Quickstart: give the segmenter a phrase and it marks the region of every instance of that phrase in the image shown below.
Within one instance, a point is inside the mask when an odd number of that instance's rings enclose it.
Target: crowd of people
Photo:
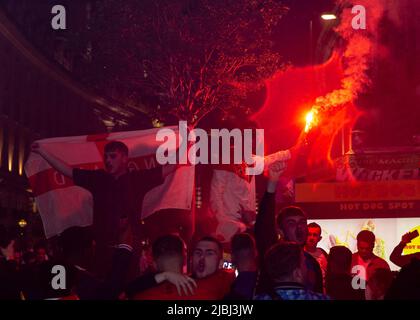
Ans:
[[[61,233],[55,252],[49,252],[46,246],[39,245],[23,254],[16,249],[14,240],[4,232],[1,240],[0,277],[0,299],[26,299],[135,300],[368,300],[395,299],[420,299],[420,253],[403,256],[403,249],[417,234],[406,233],[390,255],[390,260],[402,269],[398,272],[392,272],[387,262],[374,254],[375,236],[371,231],[363,230],[357,235],[357,252],[353,253],[345,246],[333,246],[328,253],[318,246],[323,228],[317,223],[308,223],[306,214],[300,207],[288,206],[276,213],[275,194],[279,178],[285,167],[284,163],[276,163],[269,167],[267,189],[261,200],[253,232],[234,234],[227,249],[214,235],[196,235],[189,244],[177,234],[169,234],[158,237],[150,248],[151,262],[139,275],[139,258],[143,255],[136,252],[138,247],[131,222],[135,220],[130,213],[138,204],[124,192],[133,187],[135,180],[127,171],[128,148],[120,143],[112,142],[105,147],[105,171],[94,173],[87,170],[72,169],[34,146],[33,150],[39,153],[55,168],[74,179],[75,183],[93,191],[95,209],[93,230],[85,227],[72,227]],[[63,266],[65,285],[56,287],[51,284],[58,275],[53,272],[54,266]],[[228,252],[233,268],[224,268]]]

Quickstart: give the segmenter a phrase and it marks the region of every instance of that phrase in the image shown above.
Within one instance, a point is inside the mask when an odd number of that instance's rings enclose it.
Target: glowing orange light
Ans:
[[[25,151],[25,141],[23,136],[21,136],[20,139],[19,146],[18,163],[18,169],[19,175],[22,175],[23,173],[23,166]]]
[[[25,228],[27,225],[27,221],[25,219],[21,219],[18,221],[18,225],[22,228]]]
[[[306,114],[306,118],[305,133],[308,133],[315,125],[316,127],[317,121],[317,116],[316,118],[317,111],[315,110],[311,110]]]

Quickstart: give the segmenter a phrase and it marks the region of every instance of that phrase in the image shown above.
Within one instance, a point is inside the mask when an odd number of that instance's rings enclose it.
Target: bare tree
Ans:
[[[229,111],[241,107],[243,99],[249,91],[259,89],[265,79],[284,66],[279,53],[274,50],[272,32],[277,23],[286,12],[286,8],[280,1],[270,0],[137,0],[105,0],[100,2],[98,9],[94,14],[92,30],[93,44],[93,59],[87,80],[97,87],[123,99],[133,105],[148,104],[148,99],[154,102],[149,104],[150,115],[164,122],[169,114],[183,120],[187,120],[192,127],[208,113],[217,108]]]

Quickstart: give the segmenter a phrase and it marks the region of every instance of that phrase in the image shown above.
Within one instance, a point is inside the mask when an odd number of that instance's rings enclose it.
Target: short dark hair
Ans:
[[[307,218],[307,216],[305,212],[300,208],[296,206],[288,206],[282,209],[281,209],[277,216],[276,220],[277,226],[281,229],[283,225],[283,221],[288,217],[295,216],[301,216]]]
[[[277,281],[291,276],[296,269],[300,268],[302,252],[302,246],[294,242],[279,242],[271,247],[268,251],[265,256],[265,267],[268,275],[273,282]]]
[[[357,236],[357,241],[361,241],[371,243],[369,244],[374,245],[375,241],[375,237],[374,233],[368,230],[363,230],[359,232]]]
[[[332,272],[337,273],[347,274],[350,269],[352,261],[352,253],[347,247],[343,246],[335,246],[330,249],[328,257],[327,272],[328,274]]]
[[[238,252],[244,250],[254,250],[255,248],[255,241],[251,234],[245,233],[238,233],[233,236],[231,240],[231,249],[232,253]]]
[[[117,141],[112,141],[108,143],[107,143],[104,148],[104,153],[118,151],[122,153],[127,156],[128,156],[128,148],[123,142]]]
[[[321,229],[321,226],[318,224],[314,222],[312,222],[308,224],[308,228],[317,228]]]
[[[205,237],[201,237],[198,241],[195,242],[194,247],[200,242],[204,241],[216,243],[221,254],[223,254],[223,246],[221,242],[214,237],[210,236],[203,236]]]
[[[62,232],[59,238],[59,243],[62,249],[63,255],[74,254],[80,254],[83,250],[87,249],[92,248],[93,244],[93,237],[89,229],[89,228],[77,226],[69,228]]]
[[[166,256],[177,255],[181,256],[184,255],[185,249],[185,244],[181,237],[177,235],[172,234],[162,236],[155,240],[152,246],[152,255],[155,260],[161,257]]]
[[[314,222],[312,222],[307,225],[308,230],[310,228],[316,228],[320,230],[320,233],[322,233],[322,229],[320,225]]]

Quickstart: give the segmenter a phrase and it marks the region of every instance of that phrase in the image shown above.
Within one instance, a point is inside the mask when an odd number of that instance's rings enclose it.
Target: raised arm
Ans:
[[[62,174],[70,178],[73,178],[73,168],[71,167],[61,160],[48,152],[42,148],[41,148],[39,144],[35,142],[36,143],[33,143],[31,147],[31,151],[38,154],[46,160],[54,169],[58,171]]]
[[[405,233],[402,237],[400,242],[393,250],[390,256],[390,261],[394,263],[396,265],[400,267],[404,267],[406,265],[410,263],[413,258],[417,258],[420,259],[420,253],[416,253],[407,255],[402,255],[404,247],[409,243],[411,242],[412,238],[410,233]]]
[[[263,257],[268,248],[276,242],[278,238],[275,223],[275,194],[276,188],[279,178],[285,167],[285,163],[282,161],[278,161],[268,166],[268,172],[269,180],[267,186],[267,190],[262,199],[260,205],[259,212],[257,215],[255,225],[255,235],[258,251],[261,258]]]

